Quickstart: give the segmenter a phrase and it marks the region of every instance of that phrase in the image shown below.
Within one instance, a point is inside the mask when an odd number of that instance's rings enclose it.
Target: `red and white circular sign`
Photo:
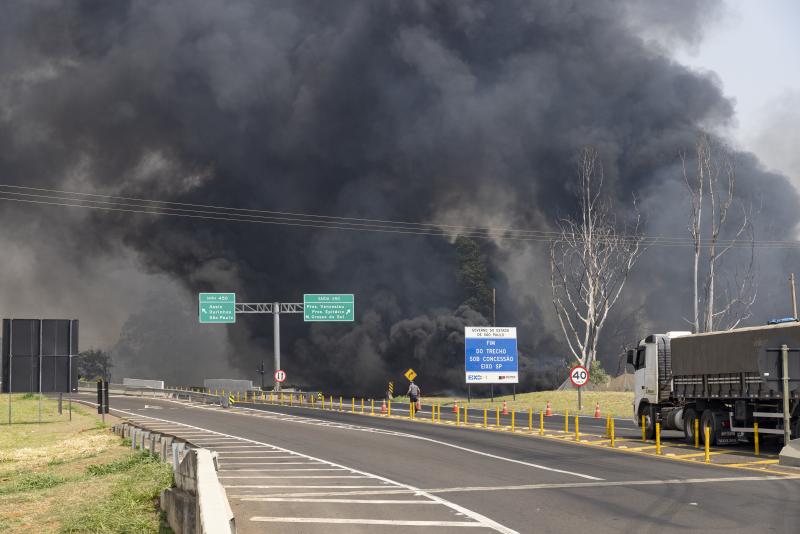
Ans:
[[[281,383],[285,381],[287,376],[285,371],[281,370],[276,370],[274,374],[274,378],[277,382]]]
[[[581,387],[587,383],[589,379],[589,373],[585,367],[579,365],[572,368],[570,371],[569,377],[572,383],[577,387]]]

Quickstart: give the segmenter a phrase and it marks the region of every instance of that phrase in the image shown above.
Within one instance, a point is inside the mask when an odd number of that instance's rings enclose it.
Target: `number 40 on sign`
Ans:
[[[569,377],[574,386],[579,387],[579,388],[583,386],[588,382],[589,378],[589,374],[588,370],[584,367],[579,365],[572,368],[570,371]]]

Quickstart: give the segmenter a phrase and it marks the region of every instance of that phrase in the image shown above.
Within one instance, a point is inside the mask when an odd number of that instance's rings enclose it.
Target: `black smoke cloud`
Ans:
[[[695,73],[667,58],[643,33],[695,44],[704,20],[720,4],[687,2],[681,10],[650,9],[645,2],[414,1],[62,2],[4,3],[0,25],[0,170],[3,182],[213,205],[374,218],[550,229],[554,220],[575,208],[569,185],[574,176],[574,155],[582,145],[596,145],[604,159],[607,191],[623,207],[635,192],[644,207],[648,234],[685,235],[686,201],[676,162],[677,151],[691,147],[700,129],[722,126],[732,119],[732,107],[712,77]],[[353,325],[307,325],[290,316],[283,319],[284,366],[297,383],[346,390],[362,387],[377,392],[409,366],[418,366],[427,389],[460,387],[464,324],[486,324],[487,319],[459,306],[464,297],[456,281],[456,256],[449,241],[441,238],[330,231],[104,213],[66,214],[66,209],[10,205],[0,205],[5,224],[28,217],[42,231],[58,226],[73,263],[91,274],[99,258],[121,249],[136,252],[135,271],[169,276],[189,295],[199,291],[235,291],[240,301],[298,301],[305,292],[355,293],[359,320]],[[567,356],[551,311],[544,244],[489,240],[484,244],[499,297],[498,323],[518,326],[526,369]],[[634,338],[648,328],[676,329],[688,312],[689,251],[652,249],[635,275],[619,313],[642,310],[622,331]],[[797,196],[784,178],[763,172],[755,159],[743,154],[740,164],[741,195],[757,192],[769,210],[763,213],[759,237],[785,238],[797,223]],[[261,358],[271,358],[271,320],[250,316],[227,330],[228,346],[212,355],[196,352],[192,377],[220,371],[207,358],[222,357],[248,378]],[[122,342],[127,369],[180,381],[182,368],[147,354],[133,354],[131,335],[148,324],[133,313]],[[789,257],[778,250],[760,258],[762,284],[773,287]],[[761,315],[773,312],[776,293],[769,288]],[[112,298],[105,290],[93,295],[99,310]],[[614,359],[618,348],[609,342],[604,356]],[[40,252],[59,256],[57,243]],[[537,379],[533,371],[522,378],[530,386]],[[180,328],[163,312],[161,323]]]

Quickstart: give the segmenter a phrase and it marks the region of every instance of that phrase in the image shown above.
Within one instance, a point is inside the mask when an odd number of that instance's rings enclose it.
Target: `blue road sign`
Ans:
[[[518,383],[518,358],[516,332],[516,327],[465,327],[465,374],[467,383]]]

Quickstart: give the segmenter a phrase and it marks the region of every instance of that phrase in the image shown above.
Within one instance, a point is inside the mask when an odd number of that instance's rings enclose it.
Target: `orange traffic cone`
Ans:
[[[598,418],[597,419],[601,418],[600,408],[599,405],[599,401],[596,405],[594,414],[594,418]]]
[[[456,399],[454,402],[453,409],[453,413],[458,413],[459,411],[458,405],[458,401]]]
[[[382,402],[381,411],[381,413],[387,413],[386,399],[385,401],[385,398]]]
[[[552,416],[550,401],[547,401],[546,406],[545,416]]]
[[[508,415],[507,405],[507,401],[503,401],[503,404],[502,415]]]

